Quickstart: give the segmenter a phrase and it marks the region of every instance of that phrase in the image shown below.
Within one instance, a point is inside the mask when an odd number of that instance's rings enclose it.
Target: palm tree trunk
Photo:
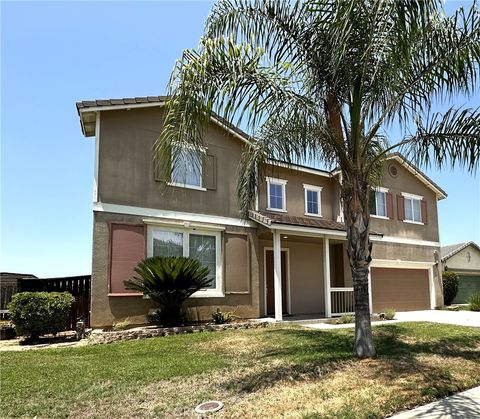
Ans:
[[[367,358],[376,356],[372,335],[369,304],[368,278],[372,245],[369,239],[369,220],[370,222],[368,195],[369,189],[368,182],[357,174],[345,174],[342,186],[342,195],[347,236],[347,251],[351,269],[354,288],[355,310],[355,333],[354,356],[361,358]]]

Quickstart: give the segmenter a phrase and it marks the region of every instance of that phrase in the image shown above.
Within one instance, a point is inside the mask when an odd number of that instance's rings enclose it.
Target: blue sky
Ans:
[[[1,250],[0,269],[46,276],[86,274],[91,272],[92,214],[92,197],[94,141],[82,136],[74,103],[79,100],[154,95],[164,94],[171,69],[183,50],[197,46],[211,2],[22,2],[1,2]],[[427,174],[448,192],[449,197],[439,203],[441,241],[445,244],[470,240],[480,243],[480,178],[459,170],[440,173],[434,170],[426,170]],[[447,2],[447,9],[457,8],[462,2]],[[476,97],[469,105],[480,106],[480,98]],[[459,104],[465,104],[465,98],[457,98]]]

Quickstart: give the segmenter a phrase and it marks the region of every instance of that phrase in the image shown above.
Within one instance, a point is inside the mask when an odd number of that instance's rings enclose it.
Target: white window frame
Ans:
[[[378,204],[377,193],[381,193],[385,194],[385,216],[380,215],[376,214],[371,214],[369,215],[373,218],[388,220],[390,219],[387,214],[388,214],[387,203],[387,199],[386,195],[389,191],[389,189],[388,188],[380,187],[376,187],[371,189],[375,192],[375,210],[378,214]]]
[[[195,190],[204,191],[208,191],[203,185],[203,156],[202,151],[195,150],[191,147],[185,146],[175,146],[173,147],[183,148],[189,151],[193,151],[198,153],[200,160],[199,174],[200,178],[200,186],[184,183],[175,182],[171,181],[167,183],[169,186],[178,187]],[[173,174],[174,168],[174,161],[172,158],[171,165],[171,171]]]
[[[420,213],[420,220],[424,219],[423,218],[422,213],[422,208],[421,201],[423,200],[423,196],[402,192],[401,194],[404,198],[404,217],[406,217],[406,213],[405,208],[406,202],[405,198],[408,199],[412,200],[412,216],[414,215],[413,204],[413,200],[419,201]],[[404,218],[406,219],[402,220],[406,223],[419,225],[423,225],[425,224],[421,221],[417,221]]]
[[[223,284],[223,274],[222,260],[221,231],[216,231],[206,230],[195,228],[181,228],[166,226],[147,225],[147,257],[153,257],[153,235],[155,231],[174,232],[183,233],[183,257],[189,257],[189,235],[193,234],[209,236],[213,236],[217,239],[215,240],[216,254],[216,278],[215,276],[216,287],[209,289],[202,289],[193,294],[190,298],[200,298],[221,297],[225,296]]]
[[[287,212],[286,203],[286,185],[288,181],[287,180],[269,177],[266,178],[267,184],[267,210],[272,211],[283,212]],[[283,205],[281,209],[277,208],[271,208],[270,205],[270,185],[272,184],[281,185],[282,187],[282,203]]]
[[[305,211],[305,215],[310,216],[318,217],[322,217],[321,200],[321,193],[323,189],[323,187],[307,184],[303,184],[304,190]],[[308,212],[308,203],[307,201],[308,191],[315,192],[317,192],[317,197],[318,213],[312,213]]]

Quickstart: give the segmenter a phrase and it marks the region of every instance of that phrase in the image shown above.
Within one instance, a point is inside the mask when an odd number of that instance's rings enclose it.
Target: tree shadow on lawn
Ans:
[[[251,393],[269,387],[282,380],[299,381],[325,379],[331,374],[338,372],[359,361],[352,358],[354,335],[353,329],[344,329],[340,331],[318,331],[303,329],[273,329],[267,331],[266,340],[276,343],[275,349],[260,353],[255,362],[263,363],[260,372],[253,372],[228,381],[227,388],[234,389],[242,393]],[[480,343],[480,333],[476,335],[458,333],[454,336],[444,336],[431,341],[411,339],[411,329],[398,325],[385,325],[374,328],[374,338],[377,351],[377,358],[369,367],[366,363],[364,371],[372,378],[386,378],[391,380],[409,376],[414,373],[422,374],[424,382],[432,385],[422,390],[427,395],[438,397],[450,394],[458,390],[456,384],[451,381],[451,375],[448,368],[443,365],[429,365],[418,360],[419,356],[437,355],[443,357],[455,358],[467,361],[480,361],[480,353],[477,348]]]

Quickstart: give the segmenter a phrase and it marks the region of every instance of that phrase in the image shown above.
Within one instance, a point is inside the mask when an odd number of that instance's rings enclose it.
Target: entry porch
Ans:
[[[317,220],[266,213],[255,212],[250,216],[261,225],[259,233],[261,299],[261,315],[272,317],[277,321],[301,317],[331,317],[354,312],[353,284],[346,249],[346,232],[342,223],[321,219]],[[304,225],[307,220],[312,225]],[[370,308],[372,307],[370,290]]]

